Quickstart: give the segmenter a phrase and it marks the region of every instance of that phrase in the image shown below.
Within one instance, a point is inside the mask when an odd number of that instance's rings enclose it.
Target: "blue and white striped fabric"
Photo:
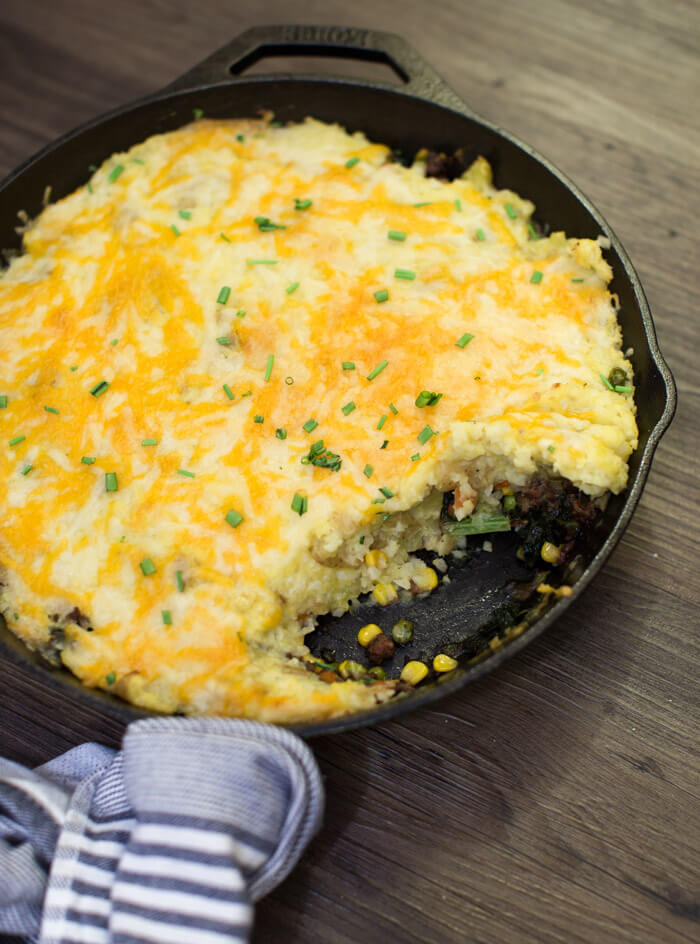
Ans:
[[[33,771],[0,759],[0,932],[43,944],[223,944],[248,940],[253,920],[253,903],[285,879],[321,823],[324,791],[313,755],[301,740],[282,729],[252,722],[217,719],[151,719],[131,724],[118,754],[95,743],[82,746]]]

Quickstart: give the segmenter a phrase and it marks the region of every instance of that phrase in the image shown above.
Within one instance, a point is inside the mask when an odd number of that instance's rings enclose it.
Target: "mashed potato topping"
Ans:
[[[452,183],[427,177],[420,156],[410,168],[391,161],[390,149],[316,120],[279,128],[266,120],[199,121],[110,157],[85,186],[44,211],[25,232],[25,250],[0,277],[0,508],[0,609],[12,630],[32,647],[54,652],[85,684],[106,688],[141,706],[168,711],[229,714],[285,722],[333,717],[393,696],[394,681],[328,683],[306,669],[304,638],[318,614],[346,609],[350,600],[377,587],[422,587],[427,565],[408,554],[420,546],[448,552],[454,540],[439,527],[442,492],[458,488],[457,518],[466,515],[501,482],[524,483],[535,474],[564,477],[591,496],[623,490],[637,435],[631,387],[612,388],[606,379],[615,367],[631,378],[608,285],[611,273],[598,242],[555,234],[538,239],[529,221],[535,207],[511,191],[496,190],[483,158]]]

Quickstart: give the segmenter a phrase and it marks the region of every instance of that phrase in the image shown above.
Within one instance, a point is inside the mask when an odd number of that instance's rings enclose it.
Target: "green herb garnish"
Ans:
[[[537,284],[541,283],[543,277],[543,273],[539,270],[535,270],[532,274],[530,280],[531,283]]]
[[[96,462],[96,458],[91,456],[83,456],[80,460],[82,464],[88,465],[92,465]]]
[[[113,472],[106,472],[105,475],[105,492],[114,492],[118,491],[118,483],[117,474]]]
[[[181,571],[179,569],[176,573],[176,580],[179,593],[180,592],[184,592],[185,586]]]
[[[346,361],[342,362],[342,369],[345,370],[354,370],[355,368],[355,363],[351,361]]]
[[[478,241],[485,241],[486,237],[483,229],[479,228],[476,231],[476,237]]]
[[[377,424],[376,429],[380,431],[383,427],[387,419],[387,415],[385,414],[381,416],[381,417]]]
[[[426,425],[417,437],[420,443],[423,444],[427,443],[430,439],[435,433],[429,425]]]
[[[19,444],[26,439],[26,435],[22,435],[12,438],[14,439],[9,440],[8,445],[11,447]]]
[[[277,428],[275,432],[276,437],[280,440],[285,440],[287,437],[287,433],[286,429],[282,428]]]
[[[108,179],[111,183],[115,182],[118,178],[123,172],[125,168],[123,164],[117,164],[108,175]]]
[[[192,109],[193,117],[197,120],[202,118],[204,114],[204,110],[198,107],[196,107]]]
[[[183,219],[187,220],[191,219],[191,212],[186,210],[178,210],[178,216]]]
[[[236,528],[244,519],[242,515],[238,512],[233,509],[230,509],[225,516],[225,520],[232,528]]]
[[[153,575],[156,571],[156,567],[151,558],[144,558],[140,563],[140,568],[144,576],[148,576]]]
[[[278,260],[274,259],[260,259],[256,260],[250,259],[245,261],[247,265],[272,265],[277,264]]]
[[[192,472],[184,469],[178,469],[177,472],[179,475],[190,478],[194,478],[196,474]]]
[[[412,270],[405,269],[401,268],[397,268],[394,272],[394,277],[399,279],[408,280],[415,280],[417,274]]]
[[[268,217],[259,216],[254,218],[254,221],[261,232],[267,232],[282,229],[286,229],[286,226],[282,224],[277,224],[271,221]]]
[[[171,611],[167,610],[161,611],[162,619],[164,625],[172,625],[172,618]]]
[[[292,510],[296,512],[301,516],[306,512],[308,501],[306,497],[302,496],[298,493],[295,493],[292,500],[291,505]]]
[[[233,400],[234,399],[234,395],[229,385],[227,384],[223,384],[223,389],[226,395],[229,400]]]
[[[613,386],[605,376],[602,373],[599,375],[605,386],[610,390],[614,390]]]
[[[349,159],[345,162],[345,167],[349,169],[355,166],[360,160],[359,156],[354,156]]]
[[[254,423],[259,424],[265,423],[264,422],[264,416],[260,415],[255,415],[254,419]]]
[[[396,241],[402,242],[406,240],[407,235],[404,231],[389,230],[387,234],[387,238],[391,240]]]
[[[374,298],[378,303],[382,303],[388,300],[389,297],[389,293],[387,289],[382,289],[374,292]]]
[[[363,471],[364,475],[368,478],[370,478],[373,473],[373,467],[368,464],[364,467]]]
[[[316,427],[317,429],[318,424],[316,420],[311,417],[303,426],[304,431],[308,432],[308,433],[312,432]]]
[[[0,409],[4,409],[7,408],[8,404],[8,399],[7,395],[0,395]]]
[[[505,210],[510,219],[515,219],[518,217],[518,213],[515,209],[510,203],[505,203]]]
[[[370,381],[374,380],[388,365],[388,360],[384,360],[371,371],[367,378]]]
[[[420,408],[434,405],[442,398],[443,394],[431,392],[432,391],[423,390],[418,396],[415,401],[415,405]]]
[[[110,385],[106,380],[103,380],[98,383],[89,391],[92,396],[96,397],[100,396],[106,392]]]
[[[294,293],[299,286],[299,281],[296,281],[292,283],[286,288],[286,294],[290,295]]]
[[[350,401],[342,407],[342,411],[344,415],[348,415],[356,409],[356,404],[352,401]]]
[[[379,490],[386,498],[393,498],[395,493],[389,488],[387,487],[380,487]]]
[[[269,354],[267,359],[266,368],[264,376],[265,383],[270,380],[274,364],[274,354]]]
[[[304,199],[294,198],[294,209],[298,211],[302,211],[308,209],[312,206],[312,199]]]
[[[509,517],[501,514],[481,515],[477,514],[456,523],[448,528],[451,534],[456,536],[461,535],[474,535],[509,531],[511,526]]]
[[[456,346],[463,348],[472,340],[474,336],[469,333],[465,333],[459,338],[457,342],[455,342]]]
[[[141,440],[141,446],[146,447],[154,446],[158,445],[158,440],[154,438],[149,438]]]
[[[45,405],[44,408],[45,411],[56,415],[59,415],[59,410],[55,408],[51,407]]]
[[[217,297],[217,304],[224,305],[226,304],[229,298],[231,290],[229,286],[223,285],[220,290]]]

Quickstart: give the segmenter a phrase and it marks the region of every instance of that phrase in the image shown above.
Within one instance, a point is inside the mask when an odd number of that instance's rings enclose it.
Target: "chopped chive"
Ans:
[[[220,238],[228,243],[232,242],[231,241],[230,238],[226,236],[223,232],[219,232],[221,233],[219,234]]]
[[[162,619],[164,625],[172,625],[172,618],[171,611],[167,610],[161,611]]]
[[[113,346],[115,346],[117,344],[119,339],[117,338],[115,338],[111,340],[110,344]]]
[[[486,237],[483,229],[479,228],[476,231],[476,237],[478,241],[485,241]]]
[[[414,203],[412,207],[417,208],[425,206],[432,205],[432,201],[424,201],[422,202]]]
[[[105,681],[107,685],[111,685],[115,682],[116,678],[116,674],[112,671],[105,677]]]
[[[21,443],[27,438],[24,434],[19,436],[15,437],[9,441],[8,445],[12,447]]]
[[[8,399],[7,395],[0,395],[0,409],[3,409],[7,408],[8,403]]]
[[[177,472],[179,475],[190,478],[194,478],[196,474],[192,472],[184,469],[178,469]]]
[[[233,509],[230,509],[225,516],[225,520],[232,528],[236,528],[244,519],[242,515],[238,512]]]
[[[96,458],[91,456],[84,456],[82,457],[81,458],[81,463],[87,465],[91,465],[95,463],[96,462]]]
[[[299,281],[296,281],[292,283],[286,288],[286,294],[290,295],[294,293],[299,286]]]
[[[272,373],[274,362],[274,354],[268,355],[265,373],[264,378],[265,382],[269,381]]]
[[[231,290],[229,286],[223,285],[220,290],[217,297],[217,304],[224,305],[226,304],[229,298]]]
[[[144,558],[140,563],[140,568],[144,576],[148,576],[153,575],[156,571],[156,566],[150,558]]]
[[[380,445],[380,450],[384,450],[388,444],[389,442],[388,440],[384,440],[381,446]]]
[[[292,500],[291,505],[292,510],[298,513],[300,516],[304,514],[307,509],[307,500],[303,495],[302,497],[299,493],[295,493]]]
[[[179,569],[176,573],[176,580],[179,593],[180,592],[184,592],[185,586],[181,571]]]
[[[95,172],[96,172],[98,168],[97,165],[93,164],[90,164],[88,168],[90,172],[94,173]]]
[[[360,160],[359,156],[354,156],[349,159],[345,162],[345,167],[349,169],[355,166]]]
[[[449,528],[450,533],[454,535],[466,535],[485,534],[497,532],[506,532],[511,529],[510,518],[506,515],[499,514],[485,515],[482,514],[469,517],[458,522]]]
[[[376,429],[380,431],[383,427],[387,419],[387,415],[385,414],[381,416],[381,417],[377,424]]]
[[[387,487],[380,487],[379,490],[386,498],[393,498],[395,493],[389,488]]]
[[[223,384],[223,389],[226,395],[229,400],[233,400],[234,399],[234,395],[229,385],[227,384]]]
[[[147,447],[154,446],[158,445],[158,439],[153,438],[142,439],[141,444],[143,447]]]
[[[617,385],[613,388],[616,393],[632,394],[633,390],[633,387]]]
[[[33,467],[33,465],[29,464],[31,465],[27,465],[22,471],[21,473],[24,477],[25,476],[30,472],[32,471]]]
[[[398,410],[393,403],[388,404],[391,411],[394,415],[396,415],[400,412]]]
[[[554,445],[550,445],[547,447],[548,451],[553,453],[555,451],[555,447]]]
[[[394,272],[394,277],[397,278],[407,280],[414,280],[416,277],[416,273],[411,270],[401,268],[397,268]]]
[[[528,231],[530,235],[533,240],[538,240],[540,237],[537,231],[532,223],[528,221]]]
[[[232,343],[231,337],[226,336],[216,338],[217,343],[222,346],[230,346]]]
[[[417,437],[420,443],[423,444],[427,443],[430,439],[435,433],[429,425],[426,425]]]
[[[269,232],[280,229],[286,229],[286,225],[274,223],[267,217],[259,216],[254,218],[254,221],[261,232]]]
[[[300,211],[308,209],[312,206],[312,199],[304,199],[294,198],[294,209]]]
[[[278,260],[274,259],[260,259],[258,260],[250,259],[245,261],[247,265],[272,265],[277,264]]]
[[[342,362],[342,369],[345,370],[354,370],[355,368],[355,363],[351,361],[346,361]]]
[[[348,415],[356,409],[356,404],[352,401],[350,401],[342,407],[342,411],[344,415]]]
[[[410,457],[412,462],[413,462],[417,461],[420,457],[420,453],[415,453],[417,454],[414,454]]]
[[[187,220],[191,219],[191,212],[186,210],[178,210],[178,214],[180,218]]]
[[[320,440],[313,443],[310,448],[309,453],[310,456],[317,456],[324,452],[325,448],[323,440]]]
[[[199,108],[200,107],[196,107],[192,109],[193,117],[197,120],[202,118],[204,113],[203,109]]]
[[[303,425],[303,429],[307,432],[311,432],[319,426],[319,425],[315,419],[311,418]]]
[[[285,377],[285,384],[288,385],[293,385],[294,381],[293,377],[289,376]]]
[[[47,406],[44,406],[44,410],[53,414],[58,415],[59,415],[59,410],[55,408]]]
[[[109,382],[103,380],[99,382],[89,391],[92,396],[98,397],[105,393],[109,386]]]
[[[364,467],[363,471],[364,475],[368,478],[372,477],[373,471],[373,467],[368,464]]]
[[[141,159],[137,157],[136,157],[131,158],[131,159],[133,163],[138,163],[136,164],[144,165],[145,162]]]
[[[236,317],[241,318],[245,317],[246,315],[246,310],[239,310],[237,311],[236,312]]]
[[[72,373],[78,369],[78,365],[73,365],[69,368]]]
[[[515,219],[518,217],[518,213],[515,209],[510,203],[505,203],[505,210],[510,219]]]
[[[367,378],[370,381],[374,380],[388,365],[388,360],[384,360],[371,371]]]
[[[573,278],[571,279],[572,283],[581,283],[585,280],[582,278]]]
[[[381,504],[385,503],[386,499],[382,497],[383,498],[376,498],[371,501],[371,504]]]
[[[264,416],[260,415],[255,415],[254,418],[254,423],[259,424],[263,424],[264,422]]]
[[[389,297],[389,293],[387,289],[382,289],[374,292],[374,297],[377,302],[380,303],[387,301]]]
[[[388,239],[402,242],[406,240],[407,236],[406,232],[394,230],[389,230],[387,234]]]
[[[474,336],[470,333],[466,333],[460,337],[456,343],[455,341],[457,347],[464,348],[472,340]]]
[[[117,164],[112,170],[108,176],[109,182],[115,182],[125,169],[122,164]]]
[[[416,407],[423,408],[423,407],[435,405],[443,396],[441,393],[435,393],[424,389],[418,396],[415,401]]]
[[[537,284],[541,283],[543,277],[543,273],[539,270],[535,270],[532,274],[530,280],[531,283]]]
[[[244,135],[239,133],[240,134],[236,134],[236,140],[242,143],[245,139]]]
[[[459,199],[455,199],[455,206],[457,210],[461,212],[462,208],[461,200]]]
[[[613,386],[605,376],[602,373],[599,375],[605,386],[610,390],[614,390]]]
[[[544,369],[541,367],[535,374],[534,376],[536,377],[540,376],[543,372]]]
[[[93,189],[92,184],[89,180],[86,185],[86,187],[89,193],[91,194],[94,192]]]
[[[269,126],[271,127],[280,128],[278,127],[283,127],[283,122],[279,120],[275,119],[274,119],[269,122]]]
[[[287,433],[286,429],[282,428],[277,428],[275,432],[276,437],[280,440],[285,440],[287,437]]]
[[[113,472],[106,472],[105,475],[105,488],[106,492],[114,492],[118,491],[118,483],[117,474]]]
[[[176,236],[180,236],[181,234],[180,230],[178,228],[175,224],[171,224],[171,229]]]

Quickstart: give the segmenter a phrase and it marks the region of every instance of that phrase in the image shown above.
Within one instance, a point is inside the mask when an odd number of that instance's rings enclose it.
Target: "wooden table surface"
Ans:
[[[3,0],[0,10],[0,176],[66,129],[116,105],[162,86],[251,24],[296,21],[374,27],[399,32],[415,46],[477,111],[521,136],[558,164],[597,204],[626,246],[640,274],[655,316],[660,343],[678,381],[681,405],[659,450],[643,498],[625,537],[601,574],[555,629],[495,673],[446,702],[384,726],[312,742],[328,789],[326,823],[294,874],[259,906],[255,942],[481,942],[485,944],[698,941],[697,635],[700,595],[697,513],[700,403],[698,380],[698,246],[700,210],[700,7],[695,1],[485,0],[316,2],[181,0]],[[66,717],[51,690],[0,666],[0,753],[33,765],[87,738],[116,742],[117,725],[88,711]]]

